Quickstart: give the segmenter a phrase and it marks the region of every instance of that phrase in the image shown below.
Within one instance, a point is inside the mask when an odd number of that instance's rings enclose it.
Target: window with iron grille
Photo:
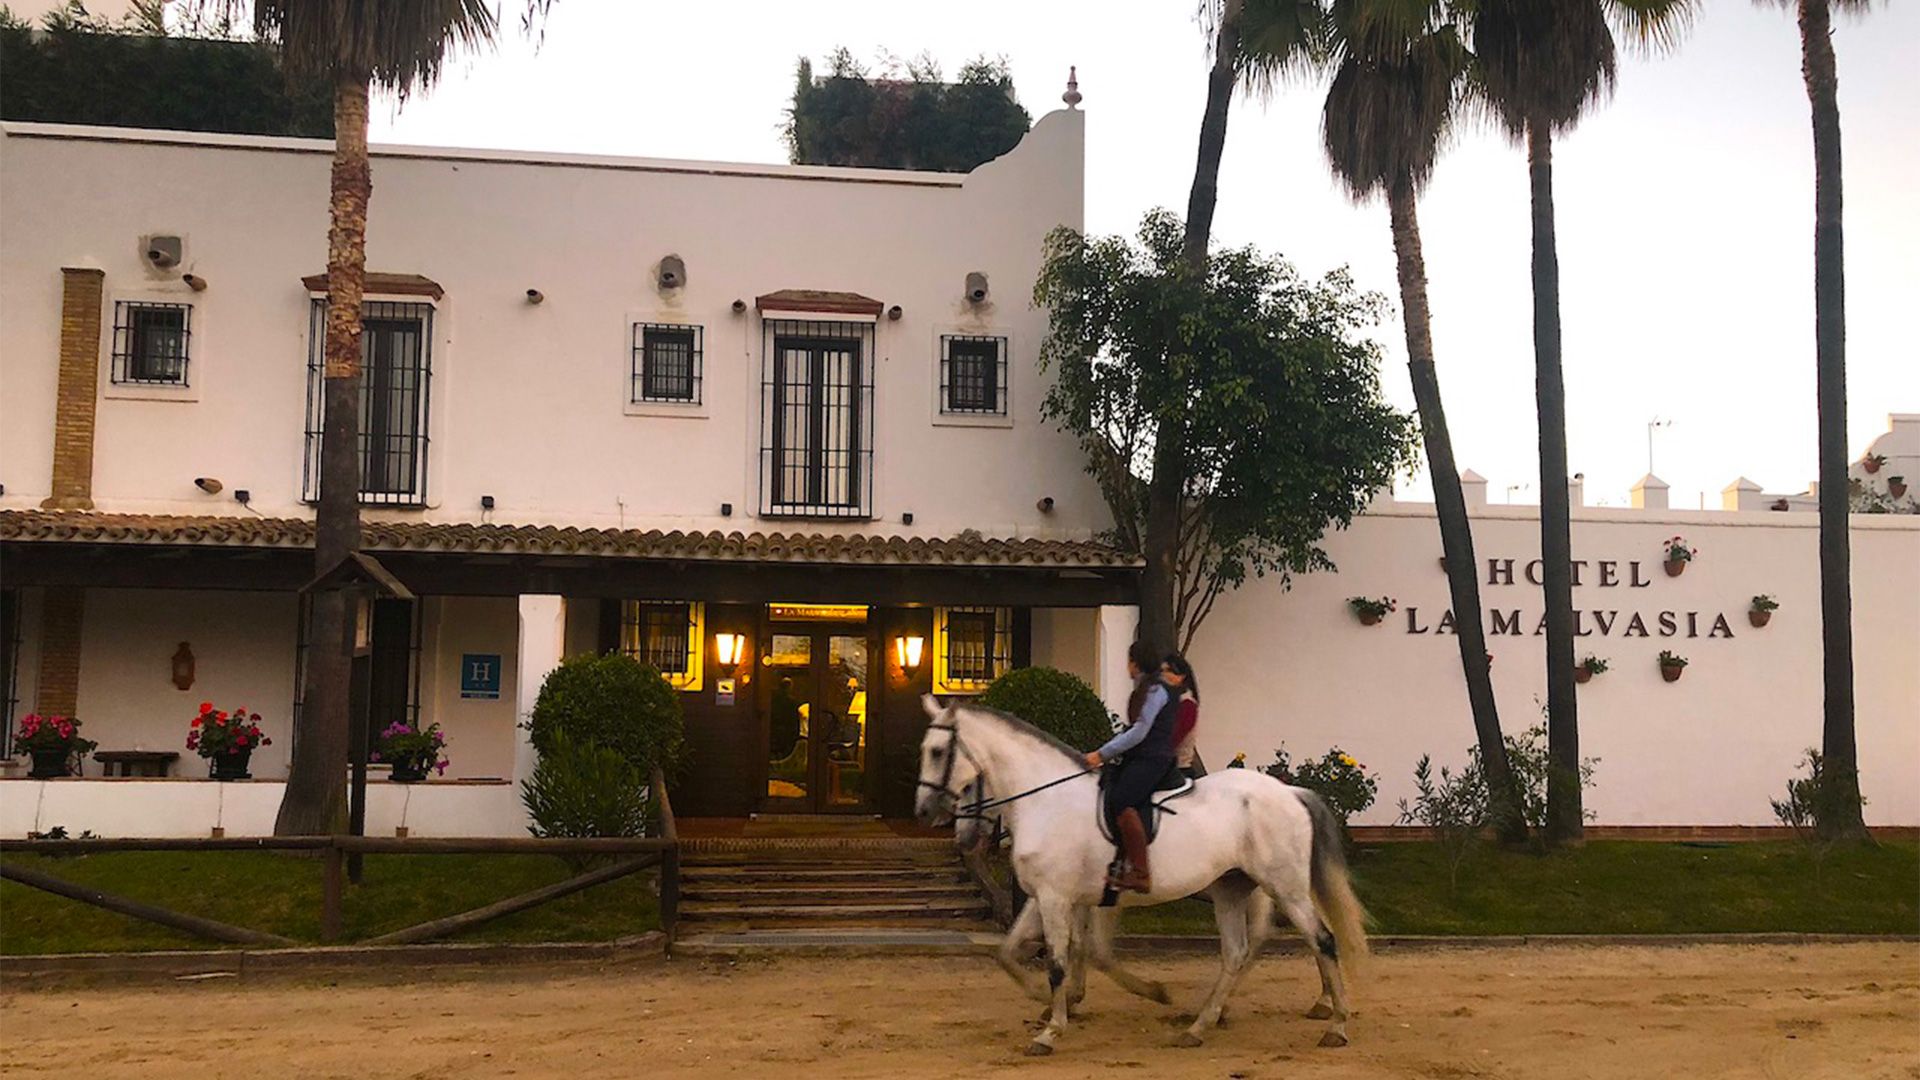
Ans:
[[[702,389],[702,328],[697,326],[635,323],[632,329],[632,362],[630,403],[665,403],[700,404]]]
[[[188,386],[191,305],[168,303],[116,301],[111,370],[111,382],[117,385]]]
[[[935,693],[972,693],[980,691],[1012,666],[1012,609],[1003,607],[951,607],[935,609]]]
[[[677,689],[691,692],[701,689],[702,675],[703,605],[698,603],[639,601],[629,600],[622,603],[620,648],[622,652],[656,669]]]
[[[869,323],[766,319],[762,387],[761,510],[764,515],[827,518],[867,518],[872,516],[873,416],[873,326]]]
[[[941,340],[941,412],[949,414],[1004,416],[1007,412],[1007,338],[990,336],[942,335]]]
[[[360,502],[384,505],[423,505],[426,500],[429,401],[433,307],[427,304],[368,300],[363,306],[359,452]],[[313,302],[309,340],[307,418],[303,495],[308,502],[319,500],[324,391],[325,300]]]

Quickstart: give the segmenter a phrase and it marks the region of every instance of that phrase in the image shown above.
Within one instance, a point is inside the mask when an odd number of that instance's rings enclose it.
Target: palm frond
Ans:
[[[1234,64],[1240,81],[1252,93],[1267,98],[1289,83],[1308,78],[1334,62],[1334,38],[1326,11],[1317,0],[1243,0],[1240,12],[1239,53]]]
[[[1614,30],[1642,51],[1653,53],[1665,53],[1674,50],[1699,13],[1702,5],[1699,0],[1603,0],[1603,9]]]
[[[496,12],[485,0],[405,0],[401,2],[368,2],[364,0],[252,0],[253,19],[256,35],[279,46],[290,73],[330,78],[365,75],[375,87],[395,92],[401,99],[434,83],[448,60],[494,42],[497,30]]]
[[[1543,124],[1557,130],[1573,126],[1589,106],[1611,94],[1616,78],[1616,47],[1600,0],[1478,0],[1473,6],[1471,47],[1479,68],[1473,84],[1483,96],[1490,115],[1513,137],[1522,138],[1531,124]]]
[[[1446,24],[1393,38],[1387,31],[1390,21],[1361,23],[1367,30],[1360,38],[1343,38],[1343,58],[1333,78],[1323,112],[1322,143],[1331,167],[1355,200],[1362,200],[1398,181],[1421,187],[1431,174],[1450,126],[1472,60],[1456,28]],[[1365,7],[1371,0],[1360,0],[1354,7]]]

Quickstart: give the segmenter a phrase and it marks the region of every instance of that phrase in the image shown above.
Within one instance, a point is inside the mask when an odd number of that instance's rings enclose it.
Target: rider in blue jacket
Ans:
[[[1094,769],[1123,755],[1118,772],[1108,787],[1105,809],[1109,826],[1124,851],[1124,869],[1108,882],[1113,888],[1144,892],[1151,891],[1147,838],[1143,814],[1155,791],[1177,766],[1173,735],[1178,713],[1178,701],[1159,677],[1160,656],[1149,644],[1136,640],[1128,651],[1128,671],[1136,682],[1128,706],[1129,725],[1100,748],[1086,755],[1087,764]]]

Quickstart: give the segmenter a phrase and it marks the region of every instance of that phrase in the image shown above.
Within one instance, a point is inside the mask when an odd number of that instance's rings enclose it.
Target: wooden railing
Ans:
[[[316,852],[322,856],[321,941],[333,944],[341,938],[349,855],[482,855],[631,856],[620,861],[472,910],[406,927],[363,942],[372,945],[415,943],[439,938],[657,866],[660,872],[660,921],[669,949],[677,926],[680,888],[679,839],[666,784],[657,768],[652,777],[660,818],[660,836],[603,838],[400,838],[349,836],[178,838],[0,839],[0,854],[78,855],[131,851],[259,851]],[[0,878],[205,938],[229,943],[284,947],[299,944],[286,937],[169,910],[68,881],[31,867],[0,860]]]

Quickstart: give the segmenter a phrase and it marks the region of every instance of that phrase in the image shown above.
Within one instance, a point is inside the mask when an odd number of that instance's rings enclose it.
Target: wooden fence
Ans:
[[[127,851],[271,851],[319,853],[323,869],[321,939],[328,944],[342,936],[348,857],[362,855],[488,855],[628,856],[616,862],[476,909],[406,927],[365,941],[370,945],[408,944],[437,939],[654,867],[660,868],[660,923],[670,950],[678,923],[680,854],[678,833],[665,780],[656,769],[651,781],[659,802],[660,836],[648,837],[580,838],[395,838],[341,835],[331,836],[232,838],[102,838],[47,840],[0,839],[0,852],[69,855]],[[30,867],[0,860],[0,878],[204,938],[228,943],[283,947],[299,944],[285,937],[170,910],[73,883]]]

